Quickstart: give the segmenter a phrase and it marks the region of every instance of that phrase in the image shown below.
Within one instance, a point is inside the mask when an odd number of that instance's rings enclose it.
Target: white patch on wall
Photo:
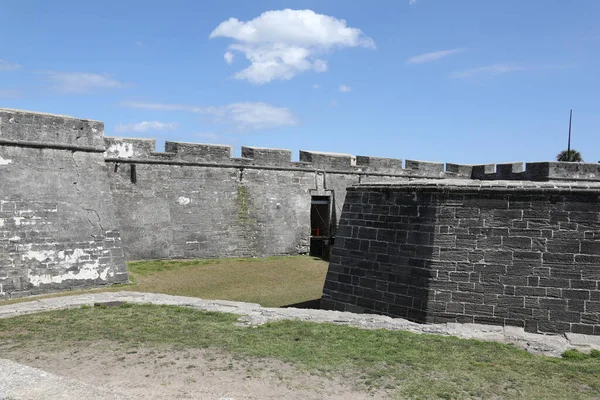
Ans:
[[[5,220],[1,218],[0,219],[0,227],[3,227],[5,224]]]
[[[0,165],[7,165],[12,163],[12,160],[8,159],[3,159],[5,158],[0,157]]]
[[[22,221],[23,220],[26,218],[22,217],[13,217],[14,222],[16,226],[20,226]]]
[[[119,158],[132,158],[134,154],[133,144],[127,143],[118,142],[110,145],[105,153],[105,157],[112,156],[116,155]]]
[[[185,197],[182,196],[177,199],[177,203],[181,205],[187,205],[191,203],[191,199],[186,197]]]
[[[63,251],[56,251],[48,250],[36,251],[30,250],[22,255],[22,260],[36,260],[43,263],[49,263],[59,269],[67,269],[77,265],[78,271],[68,271],[59,275],[45,274],[38,274],[32,275],[30,270],[28,275],[29,281],[32,285],[37,286],[44,284],[61,283],[67,280],[94,280],[98,279],[105,280],[114,274],[109,266],[101,271],[98,260],[94,261],[80,261],[81,257],[89,255],[89,250],[76,249],[71,253],[67,254]],[[103,250],[99,247],[93,250]]]

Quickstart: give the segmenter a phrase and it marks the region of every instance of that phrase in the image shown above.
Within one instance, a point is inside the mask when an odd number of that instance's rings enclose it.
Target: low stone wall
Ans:
[[[519,326],[531,332],[569,332],[600,335],[600,184],[542,182],[447,180],[359,185],[348,189],[322,299],[322,307],[336,310],[379,313],[424,322],[466,322]]]

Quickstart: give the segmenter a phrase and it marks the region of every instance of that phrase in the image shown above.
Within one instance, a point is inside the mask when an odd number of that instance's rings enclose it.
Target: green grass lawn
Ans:
[[[266,307],[277,307],[321,298],[328,263],[320,259],[308,256],[279,256],[264,258],[234,258],[195,260],[157,260],[128,262],[128,271],[133,284],[129,285],[117,285],[110,287],[97,289],[93,291],[136,291],[196,297],[207,299],[231,300],[257,303]],[[52,297],[86,293],[90,290],[74,290],[40,297]],[[31,300],[31,298],[0,301],[0,305]]]
[[[342,376],[368,387],[391,389],[397,398],[420,399],[594,399],[600,398],[600,360],[591,358],[580,360],[554,358],[530,354],[507,345],[431,335],[422,335],[399,331],[367,330],[344,326],[293,321],[283,321],[252,328],[235,326],[237,317],[229,314],[203,312],[184,308],[168,306],[140,306],[125,305],[113,308],[97,307],[57,311],[0,320],[0,344],[14,346],[42,345],[49,349],[83,346],[92,341],[109,340],[126,347],[170,345],[180,348],[212,348],[252,358],[267,357],[289,362],[309,371],[328,376]]]
[[[266,307],[277,307],[321,298],[328,263],[320,259],[307,256],[283,256],[263,258],[191,260],[175,261],[141,261],[128,263],[128,268],[137,285],[134,290],[139,291],[198,297],[205,299],[215,299],[254,302]]]

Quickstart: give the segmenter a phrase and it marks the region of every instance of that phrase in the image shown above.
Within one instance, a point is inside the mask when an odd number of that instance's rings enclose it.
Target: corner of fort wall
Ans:
[[[128,281],[118,224],[115,217],[103,154],[104,150],[103,123],[61,116],[0,108],[0,213],[0,298],[21,296],[93,285],[101,285]]]

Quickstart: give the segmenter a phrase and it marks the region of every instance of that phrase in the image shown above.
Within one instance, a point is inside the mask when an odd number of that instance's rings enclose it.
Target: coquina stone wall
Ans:
[[[84,286],[124,282],[128,281],[118,226],[115,216],[104,157],[103,124],[99,122],[45,114],[0,109],[0,299]]]
[[[439,179],[445,176],[444,164],[413,161],[407,161],[409,167],[404,169],[402,160],[305,151],[300,152],[300,162],[291,162],[291,150],[242,147],[242,158],[233,158],[231,146],[166,142],[165,152],[154,152],[155,140],[115,138],[106,138],[106,158],[110,183],[117,214],[123,234],[124,248],[128,259],[231,257],[264,256],[286,254],[304,254],[308,252],[311,233],[311,200],[313,196],[325,196],[331,200],[331,226],[334,234],[348,186],[363,182],[387,180],[403,180],[427,177]]]
[[[127,282],[125,260],[152,259],[263,256],[308,253],[311,239],[311,205],[313,197],[329,199],[330,233],[338,248],[355,257],[374,257],[378,263],[389,249],[376,247],[392,240],[390,231],[354,230],[348,238],[349,213],[357,207],[355,185],[408,182],[426,179],[430,182],[447,182],[444,192],[453,191],[454,182],[492,186],[490,201],[503,201],[505,194],[524,192],[506,183],[492,183],[499,180],[524,181],[591,182],[600,180],[600,164],[550,162],[465,165],[303,151],[295,163],[289,150],[242,147],[241,158],[233,158],[231,146],[167,142],[163,152],[155,152],[155,140],[105,137],[103,122],[23,111],[0,109],[0,298],[25,295],[82,286]],[[530,216],[541,203],[533,199],[531,203],[510,203],[510,211],[522,210],[524,216],[509,227],[509,236],[488,241],[499,258],[512,251],[511,265],[484,256],[483,261],[474,259],[484,242],[478,243],[465,261],[463,245],[474,243],[462,216],[472,211],[470,206],[454,205],[456,217],[445,226],[457,235],[454,243],[446,245],[425,245],[414,240],[441,240],[442,233],[425,231],[407,236],[405,246],[416,246],[414,260],[426,260],[439,255],[422,253],[438,247],[440,259],[454,253],[459,259],[451,279],[465,279],[464,268],[499,265],[505,279],[523,280],[520,269],[513,268],[523,262],[540,263],[530,281],[543,287],[548,299],[559,293],[556,312],[566,303],[565,319],[581,315],[579,322],[559,320],[574,329],[590,330],[588,306],[592,309],[596,300],[589,278],[596,255],[589,253],[596,238],[593,229],[583,232],[584,238],[560,236],[597,222],[592,212],[567,215],[568,221],[549,220],[550,228],[539,228],[541,239],[510,233],[536,225]],[[349,283],[337,280],[335,268],[342,268],[338,254],[325,290],[324,305],[392,314],[388,297],[365,304],[370,295],[360,295],[344,290],[333,290],[331,285]],[[575,265],[587,265],[579,287],[576,278],[561,278],[555,268],[535,282],[534,278],[551,265],[566,266],[545,253],[572,259]],[[389,295],[389,291],[364,286],[344,272],[339,279],[351,279],[352,291],[371,290]],[[420,208],[438,210],[438,197],[416,197]],[[410,222],[403,232],[437,228],[434,222]],[[388,217],[378,204],[373,205],[372,223],[385,224]],[[516,317],[513,305],[508,316],[482,314],[478,317],[503,318],[504,323],[531,320]],[[405,296],[440,307],[442,302],[427,296],[411,296],[416,285]],[[456,312],[456,320],[470,319],[470,302],[448,301],[465,305],[463,313]],[[424,318],[422,306],[404,306],[414,319]],[[373,244],[369,251],[340,247],[366,241]],[[503,247],[515,240],[532,249],[507,250]],[[563,296],[580,294],[569,290],[589,291],[589,299],[572,299]],[[348,187],[352,196],[340,223],[340,218]],[[466,293],[463,288],[477,282],[465,281],[456,292]],[[555,286],[542,286],[543,278],[552,279]],[[529,253],[541,259],[522,260]],[[569,197],[555,206],[571,204]],[[435,282],[428,275],[418,281]],[[555,323],[557,317],[550,313],[548,321]],[[470,219],[475,224],[490,218]],[[437,317],[455,314],[446,310]],[[513,288],[532,286],[514,283]],[[536,329],[564,329],[560,326]],[[574,252],[577,239],[581,249]],[[545,251],[533,249],[543,244]],[[487,215],[484,206],[479,215]],[[555,246],[567,246],[559,252]],[[495,217],[498,224],[506,222]],[[365,234],[374,238],[354,236]]]
[[[357,312],[372,312],[424,322],[463,322],[519,326],[530,332],[569,332],[600,335],[600,183],[499,181],[447,180],[438,182],[422,181],[387,184],[363,184],[348,189],[321,302],[323,308]]]

